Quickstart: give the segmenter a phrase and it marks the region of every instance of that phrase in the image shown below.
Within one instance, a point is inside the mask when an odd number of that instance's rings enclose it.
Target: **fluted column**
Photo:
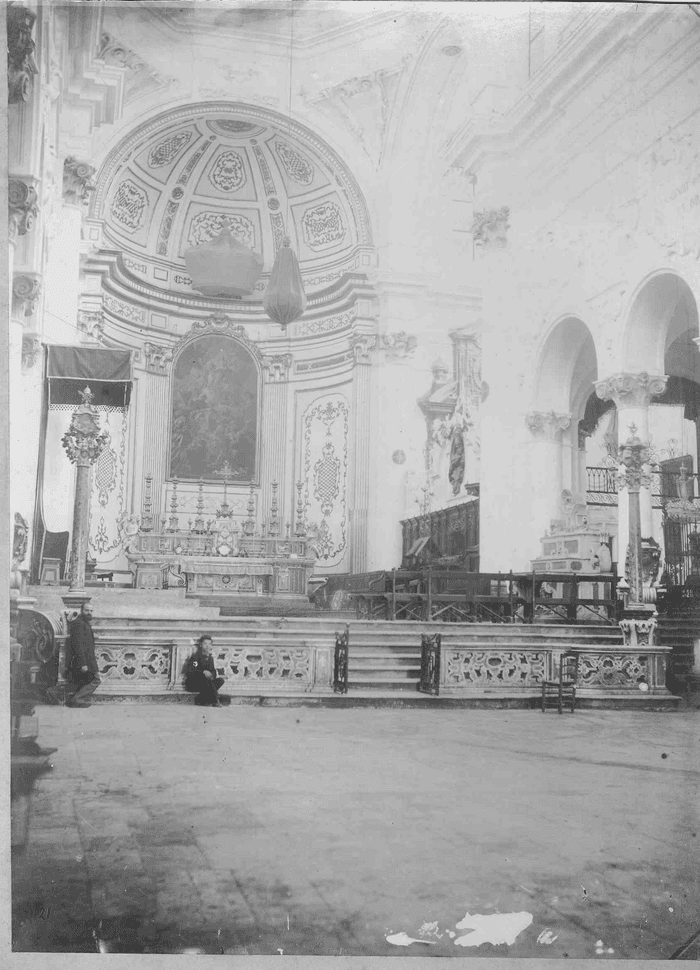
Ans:
[[[532,518],[541,538],[549,528],[551,520],[560,517],[563,482],[562,437],[571,424],[571,415],[567,413],[533,411],[526,415],[526,423],[533,436],[532,453],[532,469],[533,497]]]
[[[652,398],[663,393],[669,377],[662,375],[651,375],[645,372],[635,374],[621,373],[596,382],[596,395],[603,400],[613,400],[618,412],[618,448],[622,447],[633,433],[647,445],[649,441],[649,408]],[[630,515],[629,492],[624,486],[618,493],[618,559],[622,570],[630,537],[629,527]],[[641,534],[644,539],[653,535],[652,493],[650,489],[641,489],[639,497]],[[650,470],[647,464],[643,473],[648,474]]]
[[[288,381],[292,358],[291,353],[262,357],[262,365],[264,380],[262,406],[262,447],[260,472],[261,488],[261,504],[259,510],[259,519],[269,524],[274,481],[278,483],[279,517],[282,529],[285,521],[292,521],[291,510],[294,505],[294,483],[286,479]]]
[[[354,353],[353,397],[352,402],[353,450],[353,473],[350,508],[350,571],[354,573],[364,572],[367,568],[370,461],[370,391],[372,352],[378,343],[375,335],[360,333],[354,335],[351,341]]]
[[[141,480],[138,486],[141,507],[137,511],[142,515],[142,524],[147,527],[156,528],[161,517],[165,512],[162,502],[163,486],[168,476],[167,460],[168,452],[170,383],[169,378],[173,352],[171,347],[145,343],[143,352],[145,371],[138,380],[143,383],[138,392],[143,403],[141,411],[142,419],[140,432],[141,438]],[[150,501],[153,520],[149,522],[144,520],[148,513],[144,507],[144,500]],[[150,477],[150,485],[146,487],[146,480]]]

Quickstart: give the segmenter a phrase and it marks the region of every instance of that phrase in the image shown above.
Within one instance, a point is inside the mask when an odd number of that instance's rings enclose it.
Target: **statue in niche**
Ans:
[[[219,479],[217,472],[227,461],[232,471],[228,481],[248,483],[255,478],[258,408],[258,371],[252,356],[238,341],[224,334],[206,334],[188,344],[176,361],[173,374],[170,475],[184,480]]]
[[[455,431],[453,434],[450,455],[450,461],[448,477],[452,488],[453,495],[458,495],[461,489],[464,480],[465,468],[465,455],[464,438],[461,432]]]

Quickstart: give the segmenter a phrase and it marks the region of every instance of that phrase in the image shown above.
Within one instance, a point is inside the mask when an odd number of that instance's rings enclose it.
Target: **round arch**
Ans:
[[[698,306],[692,291],[686,281],[674,271],[664,270],[656,273],[642,283],[632,300],[623,332],[622,355],[622,371],[632,373],[646,372],[654,374],[665,374],[666,357],[668,349],[686,334],[698,335]]]
[[[542,345],[535,373],[534,406],[536,410],[570,413],[574,419],[580,417],[584,410],[592,385],[599,378],[595,344],[590,328],[577,316],[567,316],[554,323]]]

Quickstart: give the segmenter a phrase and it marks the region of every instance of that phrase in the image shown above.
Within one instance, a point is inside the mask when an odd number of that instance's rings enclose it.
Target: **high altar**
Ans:
[[[213,597],[235,609],[255,597],[260,606],[303,608],[309,604],[307,592],[315,563],[313,540],[306,535],[301,502],[301,489],[298,483],[297,523],[293,536],[290,524],[283,529],[277,514],[276,487],[275,483],[269,521],[256,528],[254,491],[251,487],[247,518],[239,528],[233,525],[224,487],[224,501],[213,519],[205,520],[203,513],[203,482],[199,482],[198,515],[189,521],[187,530],[180,528],[176,482],[171,501],[170,517],[145,516],[141,519],[133,518],[124,528],[128,536],[125,550],[136,588],[159,589],[184,586],[189,594],[200,598]]]

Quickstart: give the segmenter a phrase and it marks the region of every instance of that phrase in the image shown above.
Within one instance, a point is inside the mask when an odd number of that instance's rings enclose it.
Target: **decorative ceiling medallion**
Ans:
[[[393,463],[397,465],[403,465],[406,460],[406,455],[404,451],[399,449],[393,452],[392,459]]]
[[[171,163],[185,146],[191,141],[192,131],[181,131],[161,141],[151,148],[148,155],[148,164],[150,168],[158,168],[163,167]]]
[[[247,181],[243,158],[237,152],[230,150],[222,153],[218,156],[209,174],[209,180],[214,187],[222,192],[234,192],[241,188]]]
[[[463,47],[456,45],[448,45],[442,48],[442,53],[447,56],[456,56],[462,53]]]
[[[274,147],[281,160],[288,175],[295,181],[303,185],[310,185],[314,178],[314,170],[309,161],[289,145],[276,139]]]
[[[307,245],[313,249],[324,248],[338,243],[344,238],[346,231],[339,206],[332,202],[325,202],[308,209],[304,213],[301,221],[304,239]]]
[[[272,210],[275,211],[280,208],[280,201],[276,197],[272,197],[267,200],[268,207]]]
[[[111,216],[128,231],[133,233],[141,226],[148,202],[147,194],[131,179],[127,178],[122,181],[118,187],[112,202],[111,209]]]

